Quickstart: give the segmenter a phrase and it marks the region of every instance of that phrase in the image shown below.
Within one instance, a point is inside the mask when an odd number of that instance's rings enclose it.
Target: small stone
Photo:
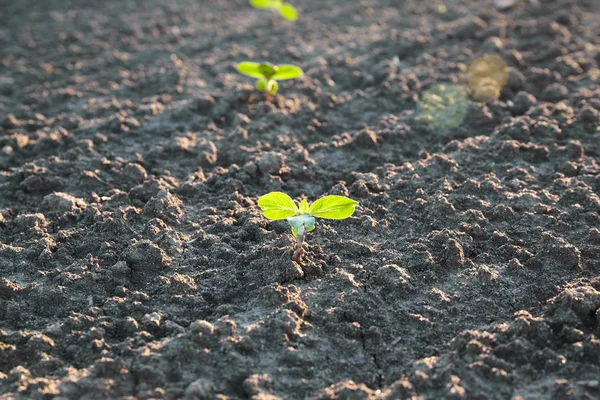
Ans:
[[[133,318],[129,316],[128,316],[123,320],[121,322],[119,328],[122,333],[126,336],[132,336],[137,332],[139,331],[139,325],[137,321]]]
[[[189,384],[184,393],[184,400],[212,400],[216,398],[215,393],[215,388],[213,383],[207,379],[201,378]]]
[[[587,123],[591,123],[600,124],[600,112],[587,104],[582,107],[583,108],[579,111],[577,119],[582,122]]]
[[[466,39],[475,37],[478,32],[487,29],[487,23],[480,18],[475,16],[471,16],[469,17],[465,17],[455,22],[456,25],[454,33],[455,37]]]
[[[134,272],[139,272],[143,273],[147,270],[159,270],[165,267],[169,260],[164,251],[155,244],[147,240],[143,240],[130,246],[126,253],[126,258],[127,262],[131,267]]]
[[[202,112],[210,110],[215,104],[215,99],[209,94],[205,93],[203,94],[202,94],[197,98],[193,101],[193,108],[198,111]]]
[[[548,232],[542,232],[541,243],[545,251],[555,263],[557,267],[570,268],[575,268],[580,266],[581,262],[581,256],[580,251],[578,248],[559,237],[555,236]]]
[[[17,127],[20,126],[22,122],[16,118],[13,114],[8,114],[5,118],[3,122],[3,127],[7,129],[12,129]]]
[[[514,98],[514,104],[512,108],[515,113],[522,114],[526,113],[530,108],[536,104],[537,100],[534,96],[524,91],[520,91]]]
[[[509,262],[507,267],[513,270],[520,270],[524,268],[521,262],[516,258],[512,258]]]
[[[198,161],[201,167],[209,167],[216,163],[218,158],[218,150],[216,145],[211,141],[205,141],[200,143],[197,147],[198,155]]]
[[[285,165],[285,157],[281,154],[273,152],[267,152],[260,157],[257,161],[257,165],[260,172],[264,174],[265,173],[276,175],[280,174],[283,170]]]
[[[526,121],[524,121],[521,119],[517,119],[499,129],[498,135],[504,138],[516,140],[522,142],[529,142],[531,138],[531,134],[530,129]]]
[[[268,389],[272,387],[272,382],[268,374],[263,374],[261,375],[257,374],[253,374],[244,380],[242,385],[247,395],[249,396],[261,398],[266,398],[267,396],[265,392],[267,388]]]
[[[559,137],[562,133],[560,126],[555,121],[551,120],[539,120],[535,122],[532,128],[532,133],[531,131],[533,137],[546,137],[554,139]]]
[[[168,191],[163,189],[155,196],[148,201],[143,210],[145,214],[150,215],[168,222],[178,224],[183,214],[182,206],[183,204],[181,200],[174,196]]]
[[[191,292],[197,289],[197,286],[194,278],[188,275],[184,274],[175,273],[171,280],[171,289],[174,293],[179,294],[186,294]]]
[[[598,228],[592,227],[594,228],[590,228],[588,232],[588,238],[590,243],[600,245],[600,231]]]
[[[8,77],[0,76],[0,94],[4,95],[5,96],[9,96],[13,94],[14,90],[14,81],[13,79]]]
[[[291,262],[286,264],[285,268],[281,271],[281,281],[286,282],[301,279],[304,275],[304,271],[301,266],[296,263]]]
[[[124,277],[130,274],[131,273],[131,269],[130,269],[125,261],[117,261],[111,268],[110,266],[110,271],[117,277]]]
[[[501,50],[504,46],[503,42],[500,38],[495,36],[491,36],[486,39],[483,44],[483,49],[487,52],[497,52]]]
[[[508,78],[507,87],[514,92],[518,92],[524,88],[526,83],[526,79],[524,75],[518,69],[514,68],[508,68]]]
[[[562,77],[568,77],[574,75],[578,75],[583,73],[583,69],[580,66],[575,60],[568,56],[563,56],[558,58],[553,70],[558,71]]]
[[[550,316],[554,322],[558,322],[567,326],[572,326],[578,328],[591,327],[595,325],[598,317],[600,317],[600,292],[591,286],[585,285],[580,287],[566,288],[559,294],[548,301],[546,314]]]
[[[573,399],[577,398],[577,390],[565,379],[555,379],[554,386],[551,399],[554,400],[569,399]]]
[[[44,230],[48,226],[48,222],[43,214],[39,213],[33,214],[21,214],[17,216],[14,220],[15,227],[17,233],[22,233],[27,231],[31,229],[36,230]]]
[[[128,182],[134,184],[139,184],[143,182],[147,179],[148,175],[145,169],[140,165],[136,163],[128,163],[125,167],[121,173],[122,177]]]
[[[459,268],[463,267],[465,262],[464,251],[462,246],[457,240],[453,239],[449,239],[446,245],[444,258],[446,266],[453,268]]]
[[[387,291],[392,290],[396,290],[404,288],[409,285],[410,276],[406,270],[394,264],[389,264],[378,268],[374,278],[374,283],[378,285]]]
[[[214,325],[207,321],[203,320],[197,320],[193,322],[192,322],[189,327],[190,331],[194,334],[212,335],[215,333],[215,329]]]
[[[51,215],[62,215],[69,212],[81,211],[87,207],[86,203],[83,199],[77,198],[65,193],[55,192],[44,197],[40,206],[40,209],[44,212]]]
[[[194,108],[199,111],[203,111],[210,110],[215,104],[215,100],[211,95],[207,94],[203,94],[195,100],[194,101]]]
[[[30,140],[28,136],[20,133],[16,133],[12,135],[11,136],[11,143],[13,147],[20,149],[27,147],[30,143]]]
[[[147,314],[142,317],[141,322],[143,327],[150,332],[152,332],[159,328],[161,324],[162,319],[162,315],[161,314],[157,312],[152,312],[154,313]]]
[[[24,291],[24,287],[6,278],[0,278],[0,297],[8,298],[15,297],[19,295]]]
[[[578,20],[577,16],[573,14],[572,10],[568,9],[563,9],[565,10],[560,10],[556,12],[553,16],[554,20],[562,25],[569,27],[577,24]]]
[[[568,97],[569,92],[568,88],[563,85],[559,83],[553,83],[545,88],[542,94],[542,99],[546,101],[553,102],[557,102],[564,99]]]
[[[580,141],[576,140],[572,140],[567,143],[566,150],[569,156],[575,160],[579,160],[583,158],[584,154],[584,149]]]
[[[377,138],[376,134],[372,131],[368,129],[364,129],[354,136],[348,145],[354,148],[373,148],[377,146]]]

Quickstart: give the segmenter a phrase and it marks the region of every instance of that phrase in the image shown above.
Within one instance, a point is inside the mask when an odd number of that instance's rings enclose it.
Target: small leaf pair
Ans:
[[[302,69],[293,65],[275,65],[268,63],[243,62],[237,65],[238,72],[251,77],[258,78],[256,85],[258,90],[265,93],[267,102],[271,94],[277,93],[278,89],[278,85],[277,80],[287,80],[296,78],[303,75]]]
[[[287,20],[292,21],[296,21],[298,17],[297,11],[292,5],[281,0],[250,0],[250,4],[255,8],[259,9],[270,10],[277,13]]]
[[[304,198],[298,205],[286,194],[281,192],[271,192],[259,198],[258,204],[266,218],[272,220],[287,220],[291,227],[292,233],[297,239],[297,247],[293,260],[298,261],[302,251],[302,245],[305,233],[312,231],[315,227],[315,218],[319,218],[339,220],[349,218],[354,212],[358,202],[343,196],[332,195],[323,197],[319,199],[310,205]]]

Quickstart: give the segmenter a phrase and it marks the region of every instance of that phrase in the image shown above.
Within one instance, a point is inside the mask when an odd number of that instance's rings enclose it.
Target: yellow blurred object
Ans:
[[[471,94],[472,99],[478,102],[491,102],[496,100],[499,98],[501,89],[496,81],[490,78],[485,78],[481,79],[477,84],[478,86],[474,89],[472,89]]]
[[[509,78],[507,65],[501,57],[497,55],[484,55],[471,63],[467,71],[467,82],[471,93],[471,97],[476,101],[482,101],[486,102],[493,101],[498,99],[501,91],[507,83]]]
[[[447,12],[448,10],[446,5],[445,4],[442,4],[438,5],[438,13],[443,14]]]

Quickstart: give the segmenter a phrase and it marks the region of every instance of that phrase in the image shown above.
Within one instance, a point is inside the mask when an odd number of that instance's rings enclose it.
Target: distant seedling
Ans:
[[[315,226],[316,218],[332,219],[337,220],[345,219],[351,216],[354,212],[358,202],[343,196],[331,195],[320,198],[309,206],[308,202],[304,199],[300,202],[299,207],[296,204],[287,194],[280,192],[271,192],[259,198],[258,204],[266,218],[272,220],[281,220],[285,219],[291,227],[292,234],[297,238],[296,243],[296,249],[293,256],[294,261],[299,262],[302,252],[302,247],[304,240],[305,234],[314,230]]]
[[[250,4],[255,8],[265,10],[270,10],[280,15],[287,20],[292,21],[296,21],[298,17],[297,11],[290,3],[284,2],[281,0],[250,0]]]
[[[257,78],[256,86],[258,90],[265,93],[266,101],[269,101],[271,94],[277,93],[278,89],[278,80],[286,80],[298,78],[303,75],[302,69],[293,65],[275,65],[268,63],[243,62],[237,65],[238,72],[251,77]]]

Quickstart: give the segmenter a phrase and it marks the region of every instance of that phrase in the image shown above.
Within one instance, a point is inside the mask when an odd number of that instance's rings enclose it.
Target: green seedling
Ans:
[[[287,194],[280,192],[271,192],[259,198],[258,204],[266,218],[272,220],[281,220],[285,219],[291,227],[292,234],[296,237],[296,249],[293,256],[294,261],[299,262],[302,252],[302,247],[306,233],[314,230],[315,226],[316,218],[332,219],[337,220],[345,219],[351,216],[354,212],[358,202],[343,196],[332,195],[323,197],[317,200],[309,206],[309,203],[304,199],[297,205]]]
[[[297,11],[292,5],[281,0],[250,0],[250,4],[255,8],[263,10],[269,10],[274,12],[278,14],[287,20],[292,21],[296,21],[298,17]]]
[[[256,86],[258,90],[265,93],[266,101],[269,101],[271,94],[277,93],[278,89],[278,80],[287,80],[296,78],[303,75],[302,69],[293,65],[275,65],[268,63],[241,62],[237,66],[238,72],[251,77],[257,78]]]

